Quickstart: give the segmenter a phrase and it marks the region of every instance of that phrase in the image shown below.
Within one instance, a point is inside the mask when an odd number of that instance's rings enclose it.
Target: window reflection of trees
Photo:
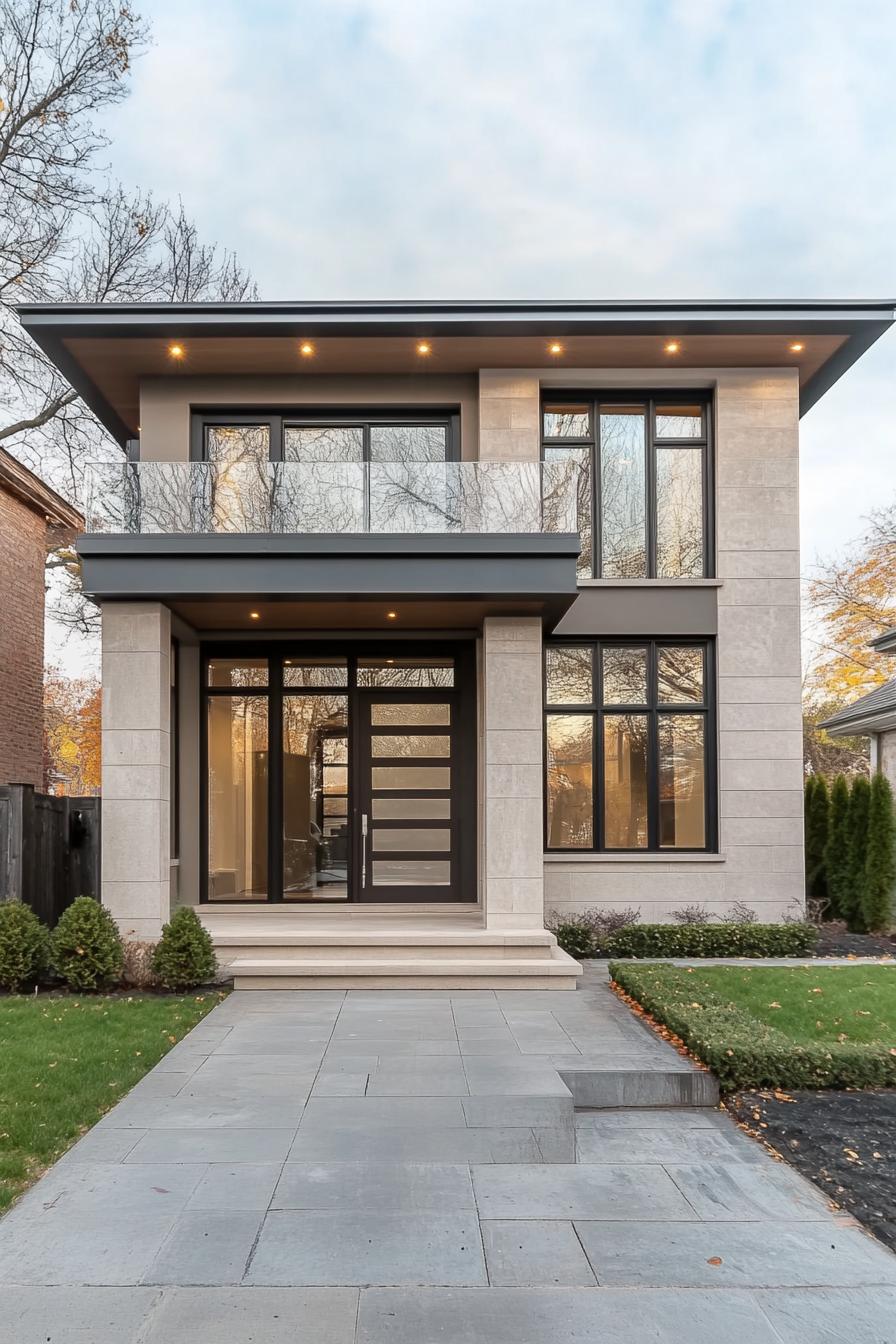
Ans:
[[[602,573],[604,577],[629,578],[645,577],[647,572],[646,535],[645,433],[645,416],[643,411],[602,411],[600,417],[600,438]]]

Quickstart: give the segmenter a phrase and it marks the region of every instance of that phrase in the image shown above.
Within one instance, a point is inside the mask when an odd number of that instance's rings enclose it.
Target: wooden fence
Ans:
[[[100,898],[100,854],[101,800],[97,797],[56,797],[37,793],[30,785],[0,785],[0,900],[18,899],[29,905],[43,922],[54,927],[63,911],[79,894]]]

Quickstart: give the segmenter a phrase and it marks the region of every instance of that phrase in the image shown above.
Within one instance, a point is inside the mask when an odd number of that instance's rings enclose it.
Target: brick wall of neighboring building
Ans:
[[[0,487],[0,783],[22,782],[41,787],[43,750],[42,739],[43,717],[44,585],[46,523],[43,516]]]

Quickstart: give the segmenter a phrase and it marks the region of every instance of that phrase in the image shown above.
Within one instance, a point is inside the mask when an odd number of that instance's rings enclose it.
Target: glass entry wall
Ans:
[[[382,650],[305,652],[285,644],[245,654],[209,646],[204,652],[203,831],[205,901],[311,901],[318,902],[475,900],[475,699],[472,646],[429,646],[416,655],[408,644],[394,644],[395,653]]]

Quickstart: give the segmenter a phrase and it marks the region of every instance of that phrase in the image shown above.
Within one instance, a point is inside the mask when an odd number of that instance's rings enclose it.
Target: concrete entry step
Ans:
[[[384,955],[347,957],[341,950],[334,958],[300,955],[274,957],[240,956],[227,959],[226,970],[233,976],[235,989],[367,988],[442,989],[546,988],[574,990],[582,967],[556,947],[547,946],[540,957],[519,957],[504,955],[454,957],[441,955],[432,947],[418,949],[418,954],[392,958]]]

